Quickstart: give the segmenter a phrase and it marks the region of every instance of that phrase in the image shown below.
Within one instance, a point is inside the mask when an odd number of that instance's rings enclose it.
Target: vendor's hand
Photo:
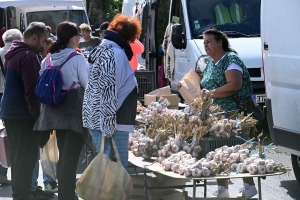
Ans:
[[[177,90],[179,91],[182,85],[179,81],[176,85]]]
[[[210,91],[206,89],[202,89],[200,93],[200,97],[203,98],[207,95],[206,94],[210,92]]]

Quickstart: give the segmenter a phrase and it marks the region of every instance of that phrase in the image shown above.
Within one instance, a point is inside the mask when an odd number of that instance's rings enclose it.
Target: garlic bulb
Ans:
[[[201,154],[202,148],[202,147],[198,145],[194,147],[193,150],[195,152],[199,154],[200,152]]]
[[[170,150],[171,147],[169,143],[168,143],[163,147],[165,148],[163,148],[166,152]]]
[[[183,175],[185,171],[185,165],[181,164],[182,165],[179,165],[178,173],[181,175]]]
[[[266,159],[265,162],[266,165],[270,164],[274,166],[275,163],[274,160],[270,159]]]
[[[168,152],[167,150],[166,156],[169,157],[174,153],[170,150]]]
[[[231,171],[236,171],[237,165],[239,164],[235,163],[232,163],[230,167]]]
[[[230,133],[226,131],[225,130],[222,134],[222,138],[230,138]]]
[[[266,167],[266,172],[269,173],[273,173],[274,172],[274,168],[273,164],[267,164]]]
[[[256,165],[254,163],[250,164],[247,168],[247,171],[252,175],[254,175],[258,173],[258,169]]]
[[[202,175],[202,169],[198,168],[196,168],[192,170],[192,176],[195,177],[201,177]]]
[[[232,129],[232,125],[230,123],[226,123],[224,129],[225,127],[225,131],[229,133],[230,133],[230,132]]]
[[[174,173],[178,173],[179,169],[179,164],[174,164],[171,168],[171,169]]]
[[[161,157],[166,157],[167,153],[163,148],[162,150],[160,150],[158,151],[158,155]]]
[[[188,154],[191,153],[191,147],[186,145],[186,146],[183,147],[183,150],[187,152]]]
[[[261,174],[266,174],[266,166],[264,165],[259,165],[258,167],[257,165],[258,171],[258,173]]]
[[[187,178],[188,177],[192,176],[192,170],[190,168],[186,168],[184,172],[184,174]]]
[[[236,170],[242,172],[243,173],[247,171],[246,167],[243,163],[239,163],[236,168]]]
[[[265,165],[265,161],[261,159],[255,159],[254,162],[257,166],[262,165],[266,166]]]
[[[178,145],[173,145],[172,147],[172,151],[175,153],[179,152],[180,148]]]
[[[202,170],[202,175],[203,177],[207,177],[211,175],[211,170],[205,167],[203,167]]]
[[[240,158],[239,156],[240,162],[243,162],[248,156],[245,154],[240,154]]]

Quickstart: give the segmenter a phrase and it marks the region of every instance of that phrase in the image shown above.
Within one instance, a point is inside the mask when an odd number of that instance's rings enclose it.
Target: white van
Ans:
[[[175,91],[176,85],[190,70],[202,66],[206,53],[204,49],[202,33],[205,30],[211,28],[215,28],[224,32],[228,35],[231,47],[236,50],[248,69],[253,86],[253,98],[259,103],[264,103],[265,98],[264,77],[262,66],[262,62],[260,40],[260,0],[170,0],[169,17],[169,23],[175,18],[179,19],[182,29],[176,31],[183,34],[181,38],[181,34],[177,35],[177,38],[181,43],[175,50],[175,64],[172,78],[170,79],[171,87]],[[224,4],[229,2],[230,9],[235,9],[235,2],[242,11],[240,23],[226,23],[222,24],[217,22],[216,18],[218,10],[215,8],[219,5]],[[123,14],[133,13],[129,5],[133,5],[135,1],[125,0],[123,3]],[[149,33],[150,47],[152,42],[157,41],[157,38],[154,38],[156,28],[150,28]],[[153,4],[152,9],[159,9],[159,1],[155,0],[149,0],[145,2],[150,2]],[[150,18],[154,18],[158,12],[150,12]],[[151,49],[148,52],[154,53],[155,49]],[[163,35],[157,35],[157,37],[163,38]],[[156,63],[150,61],[146,61],[146,63]],[[156,44],[157,46],[161,44]]]
[[[17,27],[22,31],[26,29],[29,24],[34,21],[38,21],[43,22],[47,25],[51,27],[51,32],[55,35],[57,25],[61,22],[66,20],[74,22],[79,25],[83,23],[89,24],[88,18],[85,6],[86,6],[86,0],[55,0],[51,1],[47,0],[40,0],[37,2],[34,0],[21,0],[23,1],[16,0],[12,0],[5,4],[10,7],[5,8],[13,13],[11,16],[7,16],[7,22],[5,22],[10,24],[5,26],[10,27]]]
[[[261,46],[263,50],[263,57],[265,77],[266,95],[266,111],[271,135],[274,143],[287,152],[292,153],[292,162],[295,175],[300,185],[300,116],[300,55],[300,25],[297,21],[300,17],[300,0],[294,0],[285,1],[279,0],[262,0],[261,9]]]

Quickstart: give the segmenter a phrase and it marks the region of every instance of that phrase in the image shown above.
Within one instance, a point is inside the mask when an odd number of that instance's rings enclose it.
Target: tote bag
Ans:
[[[111,138],[112,142],[112,146],[116,157],[116,162],[111,161],[108,156],[104,152],[104,144],[105,136],[106,135],[102,134],[101,147],[100,152],[93,160],[85,170],[82,175],[79,179],[76,184],[76,191],[80,197],[86,200],[125,200],[130,198],[133,188],[132,180],[126,169],[122,166],[120,157],[114,140]]]
[[[54,129],[48,141],[44,147],[44,148],[40,150],[40,159],[43,172],[55,180],[57,180],[57,175],[56,170],[57,172],[57,166],[59,158],[59,153],[57,143],[56,131]]]

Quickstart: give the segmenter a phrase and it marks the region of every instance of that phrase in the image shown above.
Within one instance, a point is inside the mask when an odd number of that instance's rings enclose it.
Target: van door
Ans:
[[[269,106],[267,103],[267,112],[272,112],[274,125],[273,136],[277,144],[283,147],[295,150],[300,151],[299,140],[300,142],[300,99],[300,80],[299,76],[300,72],[300,25],[297,21],[300,17],[300,0],[294,0],[286,1],[278,0],[262,0],[262,5],[261,10],[262,14],[261,27],[261,39],[263,54],[265,78],[265,84],[267,97],[267,101],[271,102]]]
[[[172,19],[178,19],[180,25],[181,24],[182,25],[183,39],[184,45],[183,49],[175,49],[174,52],[175,56],[174,61],[174,69],[172,78],[171,81],[170,79],[172,88],[175,88],[176,83],[180,80],[188,73],[191,68],[195,68],[196,60],[199,56],[199,52],[197,48],[191,46],[191,39],[189,27],[188,16],[186,5],[186,1],[184,0],[173,0],[172,2],[170,15],[169,19],[169,23],[174,23]]]

